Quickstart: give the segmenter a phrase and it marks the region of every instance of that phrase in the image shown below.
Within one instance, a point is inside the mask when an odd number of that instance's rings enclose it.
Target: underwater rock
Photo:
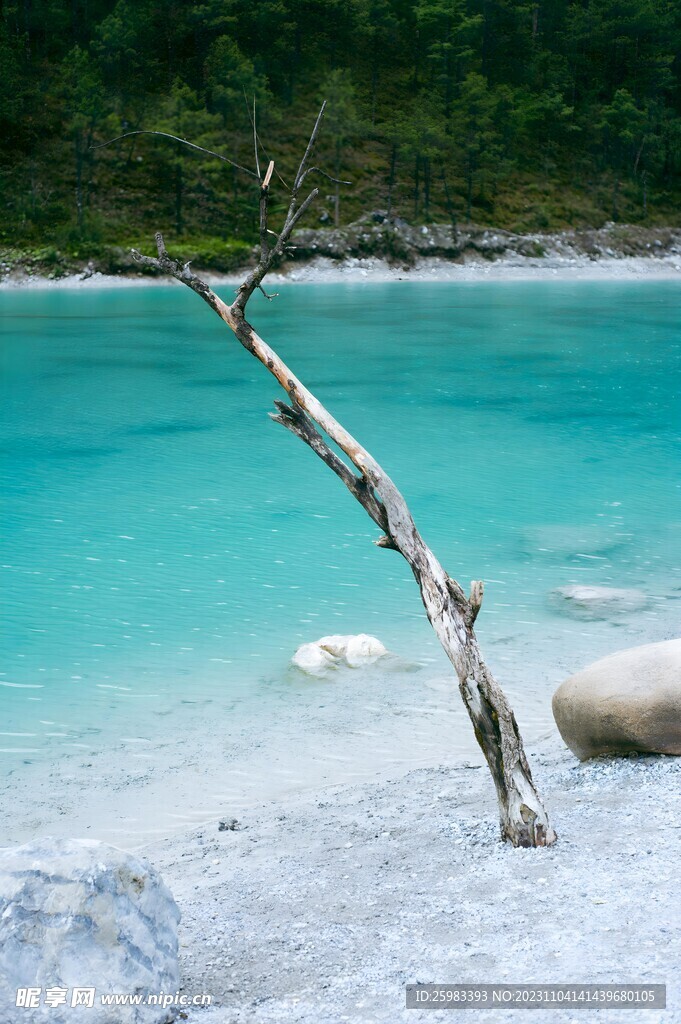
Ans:
[[[605,619],[643,609],[647,603],[647,597],[642,591],[635,589],[623,589],[584,585],[569,585],[558,588],[551,593],[551,602],[573,617],[585,619]]]
[[[528,528],[523,531],[522,540],[523,551],[532,556],[559,558],[563,559],[585,557],[606,558],[614,551],[630,542],[632,535],[596,525],[566,525],[537,526]]]
[[[177,928],[181,913],[159,873],[146,861],[97,841],[46,838],[0,852],[0,1019],[8,1022],[20,1019],[28,1024],[72,1024],[83,1020],[92,1024],[112,1024],[112,1010],[99,1002],[102,994],[174,994],[179,989],[178,944]],[[115,1019],[118,1024],[164,1024],[174,1018],[171,1009],[160,1006],[117,1006]],[[41,988],[40,1006],[16,1009],[17,992],[21,988]],[[54,1003],[45,1005],[46,990],[52,990]],[[94,988],[94,1002],[87,1002]]]
[[[564,681],[554,694],[552,704],[555,721],[566,745],[582,760],[604,753],[626,753],[632,751],[681,755],[681,638],[624,650],[596,662]]]

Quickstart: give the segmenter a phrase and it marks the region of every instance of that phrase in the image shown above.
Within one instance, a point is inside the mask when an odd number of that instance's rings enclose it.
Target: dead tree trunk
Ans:
[[[454,579],[450,578],[419,533],[403,496],[383,469],[311,393],[245,318],[245,308],[253,292],[261,287],[267,272],[285,253],[294,228],[317,197],[317,187],[300,201],[300,192],[308,176],[324,171],[309,165],[324,111],[322,107],[291,189],[289,206],[282,230],[276,235],[268,229],[269,190],[274,166],[271,161],[260,183],[260,256],[257,264],[240,286],[233,304],[226,304],[189,266],[169,257],[161,233],[156,234],[157,257],[144,256],[133,249],[134,258],[143,265],[172,276],[196,292],[228,326],[242,346],[267,368],[288,396],[288,402],[277,401],[272,418],[301,439],[337,475],[381,530],[377,546],[398,551],[407,561],[415,577],[429,619],[458,677],[461,694],[493,777],[498,796],[502,836],[516,846],[530,847],[550,845],[557,839],[534,784],[513,711],[483,660],[473,627],[483,598],[483,583],[474,581],[468,596]],[[334,453],[325,438],[330,438],[346,456],[351,466]]]

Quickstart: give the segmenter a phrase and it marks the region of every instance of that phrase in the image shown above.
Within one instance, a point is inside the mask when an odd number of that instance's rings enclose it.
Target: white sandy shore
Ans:
[[[482,280],[507,281],[552,280],[643,280],[648,279],[681,280],[681,254],[661,257],[632,257],[591,259],[584,256],[556,256],[537,258],[515,256],[494,260],[472,260],[460,263],[439,259],[422,260],[412,268],[396,267],[377,259],[350,259],[340,262],[321,257],[298,267],[293,266],[284,273],[268,275],[268,282],[274,288],[289,283],[381,283],[397,281],[448,281],[472,282]],[[173,279],[144,276],[110,276],[94,273],[72,275],[52,280],[41,276],[11,276],[0,281],[0,289],[31,288],[111,288],[145,286],[179,286]],[[243,278],[243,272],[226,275],[203,274],[204,279],[213,285],[237,285]]]
[[[217,821],[190,834],[147,847],[145,853],[162,871],[182,908],[181,936],[184,992],[211,994],[213,1009],[189,1011],[192,1024],[324,1024],[415,1021],[415,1013],[404,1009],[406,983],[667,983],[668,1011],[607,1011],[606,1021],[681,1023],[681,877],[677,869],[681,831],[681,759],[645,757],[578,763],[555,738],[543,744],[532,759],[534,772],[550,808],[560,843],[548,850],[514,850],[498,842],[493,787],[486,770],[458,765],[414,771],[392,782],[342,787],[245,812],[236,831],[219,830]],[[551,1010],[551,1021],[594,1021],[595,1013]],[[523,1020],[523,1013],[494,1010],[484,1020]]]

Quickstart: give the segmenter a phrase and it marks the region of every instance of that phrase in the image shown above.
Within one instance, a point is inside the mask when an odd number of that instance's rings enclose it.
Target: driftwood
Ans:
[[[275,401],[277,412],[270,415],[309,446],[340,479],[382,532],[377,546],[397,551],[407,560],[419,587],[426,613],[458,676],[460,691],[491,772],[498,795],[502,836],[516,847],[548,846],[557,839],[531,776],[515,717],[506,697],[483,660],[473,627],[483,599],[483,583],[474,580],[468,597],[456,581],[449,577],[418,531],[402,494],[377,462],[326,409],[246,320],[245,309],[256,288],[269,298],[262,284],[269,270],[287,253],[292,231],[316,199],[319,189],[313,188],[301,199],[306,181],[317,172],[330,177],[310,162],[325,110],[322,106],[290,191],[289,204],[282,229],[276,234],[268,229],[269,190],[274,167],[271,161],[263,178],[259,176],[260,252],[257,264],[241,284],[231,305],[223,301],[190,267],[169,256],[161,233],[156,234],[157,256],[151,257],[132,250],[137,263],[172,276],[197,293],[229,327],[240,343],[268,369],[288,396],[288,402]],[[325,438],[330,438],[346,456],[351,466],[332,451]]]

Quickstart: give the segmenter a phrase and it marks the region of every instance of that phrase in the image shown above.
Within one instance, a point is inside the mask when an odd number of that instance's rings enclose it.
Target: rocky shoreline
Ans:
[[[608,267],[610,277],[658,271],[674,276],[681,271],[681,228],[632,226],[610,223],[599,229],[579,228],[550,233],[519,234],[499,229],[475,226],[431,225],[414,226],[398,219],[388,222],[384,213],[377,211],[352,224],[339,228],[302,229],[294,235],[292,257],[280,265],[277,276],[281,279],[308,280],[360,272],[387,279],[408,275],[450,278],[469,271],[487,274],[508,269],[532,273],[566,269],[585,270]],[[91,280],[95,283],[112,278],[122,282],[154,280],[154,274],[140,268],[125,247],[101,246],[96,256],[83,257],[52,248],[28,251],[6,248],[0,251],[0,286],[51,283],[75,284]],[[245,268],[243,257],[246,247],[225,246],[224,254],[212,252],[210,258],[202,258],[201,251],[182,246],[181,258],[192,258],[194,268],[215,280],[240,280]]]
[[[681,228],[650,228],[611,224],[599,229],[575,229],[552,233],[518,234],[503,230],[473,226],[432,225],[412,226],[401,220],[388,224],[382,213],[377,212],[352,225],[337,229],[300,230],[295,236],[296,259],[309,260],[322,256],[341,262],[348,259],[376,258],[409,269],[422,260],[434,258],[463,263],[482,259],[490,261],[517,259],[586,258],[592,260],[681,255]]]

